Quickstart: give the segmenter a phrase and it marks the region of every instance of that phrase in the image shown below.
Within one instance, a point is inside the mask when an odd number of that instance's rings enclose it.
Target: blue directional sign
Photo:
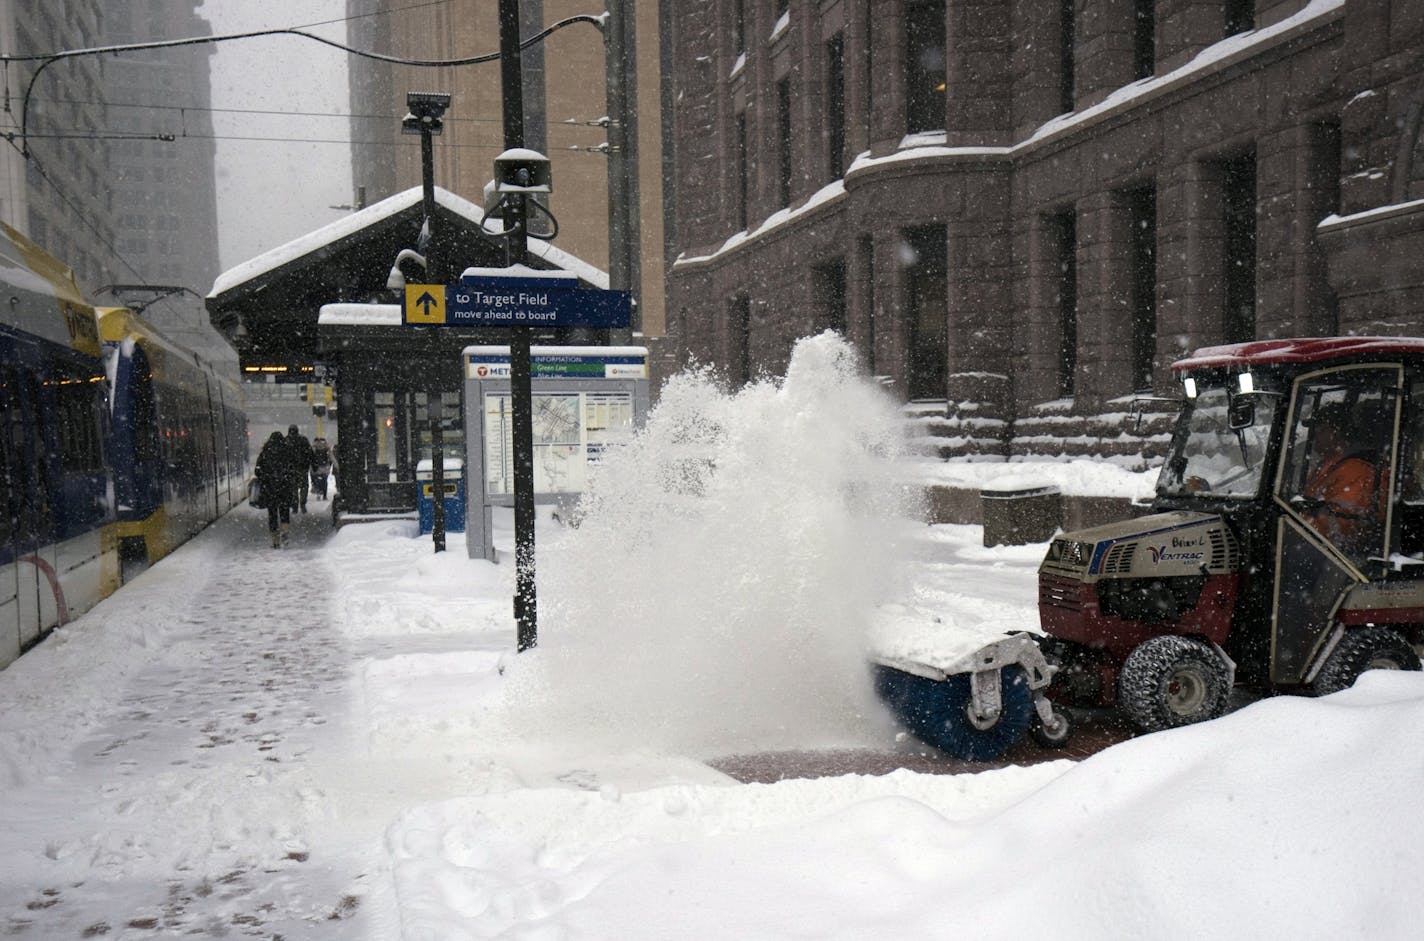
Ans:
[[[432,298],[431,291],[439,291],[440,286],[421,285],[419,291],[408,291],[405,313],[406,324],[442,326],[491,327],[517,326],[603,329],[628,327],[631,322],[631,293],[623,291],[578,288],[577,276],[567,272],[538,272],[522,267],[517,274],[502,274],[503,269],[469,269],[457,284],[445,286],[443,298]]]

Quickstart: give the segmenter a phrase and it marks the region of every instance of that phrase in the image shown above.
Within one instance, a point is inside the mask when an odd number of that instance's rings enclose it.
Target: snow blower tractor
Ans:
[[[1071,706],[1114,707],[1146,733],[1221,716],[1237,683],[1260,693],[1326,694],[1346,688],[1368,669],[1420,670],[1417,648],[1424,643],[1424,339],[1359,337],[1273,340],[1204,348],[1172,366],[1185,396],[1148,516],[1055,536],[1038,571],[1039,633],[1017,632],[948,665],[880,658],[873,662],[878,693],[909,732],[953,756],[977,761],[997,758],[1029,733],[1047,748],[1065,745],[1072,731]]]

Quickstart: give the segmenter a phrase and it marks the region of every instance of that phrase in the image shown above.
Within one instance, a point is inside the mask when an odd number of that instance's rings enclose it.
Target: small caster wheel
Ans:
[[[1029,732],[1034,740],[1042,747],[1050,749],[1059,749],[1065,746],[1073,734],[1073,723],[1069,713],[1065,708],[1058,707],[1053,709],[1051,722],[1046,724],[1039,718],[1036,712]]]

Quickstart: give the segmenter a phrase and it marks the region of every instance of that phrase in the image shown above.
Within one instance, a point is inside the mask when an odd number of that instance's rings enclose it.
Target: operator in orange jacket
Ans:
[[[1352,557],[1378,547],[1384,512],[1381,496],[1381,468],[1387,455],[1357,451],[1345,452],[1350,439],[1345,429],[1350,417],[1342,406],[1324,406],[1312,419],[1314,438],[1313,452],[1317,457],[1316,466],[1302,492],[1305,497],[1321,502],[1319,507],[1306,513],[1306,519],[1321,535]]]

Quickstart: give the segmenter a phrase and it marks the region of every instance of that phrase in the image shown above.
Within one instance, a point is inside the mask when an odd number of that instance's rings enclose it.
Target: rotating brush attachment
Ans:
[[[943,680],[933,680],[883,665],[875,665],[875,691],[902,725],[920,740],[956,758],[974,761],[989,761],[1001,756],[1025,736],[1034,716],[1033,697],[1023,670],[1016,666],[1004,668],[1001,678],[1002,710],[997,722],[985,729],[978,728],[971,722],[968,711],[972,696],[970,674],[952,675]]]

